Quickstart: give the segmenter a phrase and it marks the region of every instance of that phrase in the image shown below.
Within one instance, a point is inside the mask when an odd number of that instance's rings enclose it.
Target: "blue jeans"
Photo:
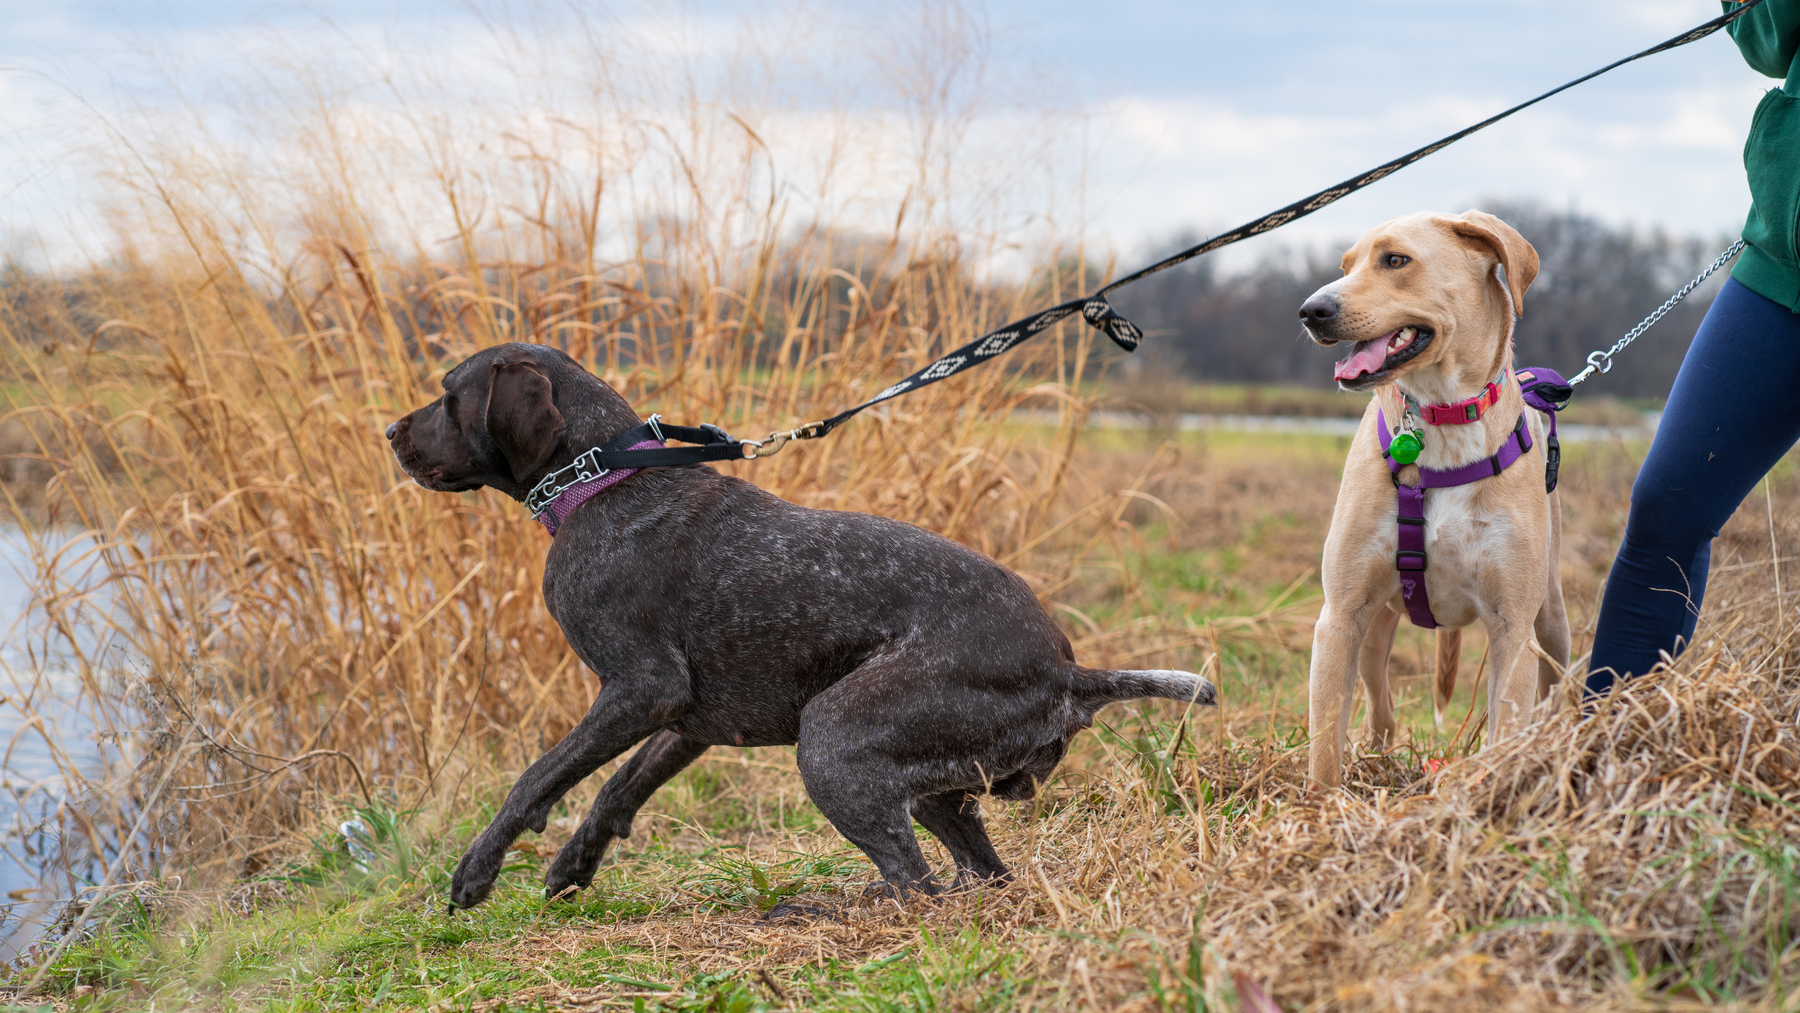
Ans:
[[[1626,532],[1607,581],[1586,686],[1590,693],[1605,692],[1617,678],[1646,672],[1659,662],[1659,651],[1675,653],[1692,641],[1706,583],[1712,540],[1755,485],[1800,438],[1800,316],[1729,278],[1699,327],[1676,378],[1656,436],[1634,484]]]

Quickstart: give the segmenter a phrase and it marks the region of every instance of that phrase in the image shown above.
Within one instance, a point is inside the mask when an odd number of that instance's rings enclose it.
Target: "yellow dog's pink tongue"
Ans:
[[[1385,361],[1389,344],[1394,335],[1390,334],[1377,339],[1357,343],[1352,354],[1348,357],[1336,363],[1334,378],[1338,380],[1353,380],[1365,375],[1380,371]]]

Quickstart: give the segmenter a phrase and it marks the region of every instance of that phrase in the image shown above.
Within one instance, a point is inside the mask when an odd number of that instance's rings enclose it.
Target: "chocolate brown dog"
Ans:
[[[991,559],[916,526],[867,515],[800,508],[701,464],[641,470],[582,504],[560,522],[549,551],[543,588],[548,608],[578,655],[598,677],[602,688],[582,722],[520,776],[495,818],[459,862],[451,886],[451,905],[471,907],[490,893],[508,847],[526,827],[541,833],[553,806],[577,783],[639,742],[645,743],[609,781],[545,877],[549,896],[589,885],[608,842],[628,835],[634,814],[654,791],[713,745],[798,745],[797,762],[810,797],[836,828],[869,856],[896,893],[938,891],[910,823],[915,819],[942,840],[958,866],[957,883],[1008,876],[986,833],[974,794],[1029,799],[1062,758],[1072,737],[1108,702],[1152,696],[1211,705],[1215,687],[1184,671],[1095,671],[1075,664],[1071,647],[1023,580]],[[485,349],[444,377],[444,396],[393,424],[386,432],[402,469],[427,489],[457,492],[487,486],[521,501],[544,476],[641,424],[637,414],[613,389],[556,348],[516,343]]]

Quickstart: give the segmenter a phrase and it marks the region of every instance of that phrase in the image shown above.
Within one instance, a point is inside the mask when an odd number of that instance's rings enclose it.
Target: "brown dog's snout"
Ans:
[[[397,420],[389,425],[385,431],[386,438],[391,441],[395,439],[400,429],[401,420]]]
[[[1302,322],[1309,327],[1328,323],[1336,317],[1342,308],[1334,295],[1321,292],[1313,295],[1304,302],[1299,311],[1299,316]]]

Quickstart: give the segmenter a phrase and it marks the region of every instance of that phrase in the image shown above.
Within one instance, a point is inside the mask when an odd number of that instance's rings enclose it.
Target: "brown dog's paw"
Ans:
[[[545,898],[550,901],[566,900],[571,901],[582,891],[591,886],[593,876],[577,877],[557,874],[554,868],[545,878]]]
[[[460,861],[452,879],[449,899],[451,910],[472,908],[487,898],[492,891],[501,863],[478,855],[472,848]]]

